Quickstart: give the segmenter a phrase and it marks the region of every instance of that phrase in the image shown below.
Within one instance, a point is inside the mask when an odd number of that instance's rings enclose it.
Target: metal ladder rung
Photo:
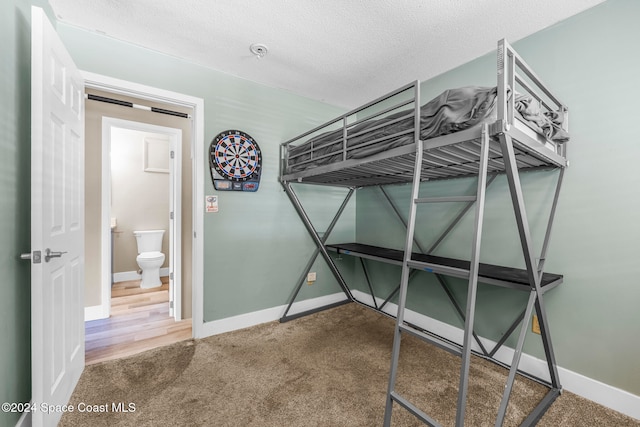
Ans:
[[[462,349],[457,345],[447,341],[434,335],[429,334],[408,325],[399,325],[399,329],[412,335],[426,342],[434,345],[455,355],[460,356],[462,355]]]
[[[407,400],[394,391],[393,390],[390,394],[391,399],[396,402],[402,406],[411,413],[425,423],[432,427],[440,427],[441,425],[436,421]]]
[[[433,203],[456,202],[473,202],[477,200],[477,196],[452,196],[448,197],[436,197],[418,198],[414,199],[414,203],[418,204],[419,203]]]

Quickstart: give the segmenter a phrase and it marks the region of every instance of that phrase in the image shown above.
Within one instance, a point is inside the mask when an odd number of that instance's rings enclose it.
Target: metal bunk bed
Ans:
[[[505,40],[500,40],[497,52],[497,83],[495,100],[487,99],[481,106],[487,109],[487,116],[467,125],[456,123],[443,132],[425,136],[424,117],[420,96],[420,82],[414,82],[282,144],[280,181],[316,245],[316,249],[300,277],[281,321],[286,321],[349,302],[357,302],[390,316],[383,308],[396,295],[398,305],[384,420],[384,426],[390,426],[394,401],[429,426],[440,426],[438,422],[396,392],[395,386],[402,335],[409,334],[462,357],[456,416],[456,427],[464,425],[470,361],[472,353],[504,366],[509,372],[495,423],[497,427],[503,423],[516,374],[520,374],[546,385],[548,392],[521,425],[535,425],[561,391],[543,295],[562,282],[563,276],[544,272],[544,263],[565,169],[568,165],[565,142],[568,138],[568,110],[542,82],[536,74]],[[407,229],[404,251],[355,243],[327,244],[329,236],[356,188],[378,186]],[[506,174],[526,268],[520,269],[479,263],[486,188],[498,174]],[[427,271],[435,275],[465,325],[463,343],[456,343],[413,325],[404,319],[409,282],[416,271]],[[478,282],[524,291],[530,294],[526,306],[493,349],[487,350],[473,329]],[[535,256],[520,181],[520,172],[541,169],[559,170],[558,177],[540,256]],[[323,257],[346,296],[344,301],[301,313],[287,314],[318,255]],[[293,188],[293,183],[340,186],[350,189],[325,233],[319,233],[312,224]],[[417,206],[422,203],[460,202],[464,207],[430,248],[423,249],[415,239]],[[431,254],[445,237],[474,206],[475,212],[473,240],[470,261],[435,256]],[[518,369],[528,325],[534,310],[537,314],[550,380],[542,379]],[[354,256],[360,259],[373,302],[368,304],[356,299],[335,264],[329,252]],[[363,260],[371,260],[402,266],[400,284],[378,305]],[[423,181],[477,176],[476,195],[419,198],[419,186]],[[384,189],[387,184],[411,183],[411,202],[406,221]],[[447,286],[446,276],[468,279],[466,308],[461,307]],[[529,115],[518,102],[525,93],[525,106],[537,105],[544,116],[556,119],[551,129],[529,121]],[[519,326],[516,348],[510,365],[494,358],[496,352]]]

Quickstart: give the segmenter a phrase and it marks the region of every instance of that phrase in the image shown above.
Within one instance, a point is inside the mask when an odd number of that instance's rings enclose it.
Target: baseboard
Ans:
[[[16,427],[31,427],[32,425],[32,413],[30,412],[23,412],[21,416],[15,426]]]
[[[84,312],[84,321],[90,321],[95,320],[104,319],[109,317],[108,309],[102,305],[97,305],[95,306],[85,307]]]
[[[640,421],[640,396],[635,395],[626,391],[617,388],[566,369],[559,367],[558,369],[562,384],[565,389],[592,401],[629,416]]]
[[[202,338],[249,327],[277,320],[282,317],[286,309],[287,305],[283,305],[230,317],[214,321],[205,322],[199,330],[199,336],[195,338]],[[342,301],[346,298],[344,293],[341,292],[329,295],[296,302],[292,306],[289,313],[291,315],[296,313],[321,307],[330,304]]]
[[[558,367],[558,373],[563,389],[636,419],[640,419],[640,397],[609,385],[561,367]],[[405,313],[406,320],[452,341],[459,343],[463,342],[464,330],[429,317],[411,310],[407,309]],[[533,356],[523,353],[521,357],[519,368],[540,378],[550,379],[546,362]],[[514,353],[513,349],[503,346],[495,355],[496,359],[511,365]],[[373,300],[370,294],[352,289],[353,296],[358,300],[369,305],[373,305]],[[395,316],[398,308],[396,304],[387,303],[384,311]],[[480,338],[485,348],[491,348],[497,343],[488,339]],[[379,306],[383,303],[383,299],[375,298]],[[474,341],[474,350],[480,349]]]
[[[116,283],[127,281],[141,280],[141,274],[138,274],[137,271],[128,271],[124,272],[113,273],[113,282]],[[160,277],[164,277],[169,275],[169,268],[165,267],[160,269]]]

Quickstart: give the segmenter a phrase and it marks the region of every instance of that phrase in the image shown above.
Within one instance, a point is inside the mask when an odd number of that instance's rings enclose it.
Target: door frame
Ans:
[[[80,70],[85,80],[85,87],[121,95],[133,97],[192,109],[192,134],[189,142],[192,162],[192,213],[193,225],[192,258],[192,335],[195,338],[203,337],[203,287],[204,241],[203,237],[204,223],[204,158],[204,99],[196,97],[102,75]]]
[[[101,229],[102,255],[101,268],[102,272],[101,285],[101,299],[103,303],[103,311],[110,315],[110,305],[113,277],[111,227],[110,228],[112,187],[111,183],[111,163],[110,154],[112,141],[111,129],[116,128],[134,131],[159,134],[168,136],[171,149],[175,154],[169,174],[169,185],[166,190],[170,197],[169,212],[173,212],[174,216],[170,219],[171,223],[166,233],[169,237],[169,273],[174,275],[170,282],[170,301],[174,303],[169,315],[177,321],[182,320],[182,268],[181,243],[177,237],[181,235],[181,223],[182,219],[181,198],[182,176],[181,158],[182,148],[182,133],[179,129],[140,122],[133,120],[115,118],[104,116],[102,120],[102,190]]]

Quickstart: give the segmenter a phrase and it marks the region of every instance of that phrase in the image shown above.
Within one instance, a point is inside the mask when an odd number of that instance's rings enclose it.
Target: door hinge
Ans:
[[[170,219],[173,220],[174,218],[174,212],[170,212]]]
[[[173,159],[175,158],[175,153],[176,152],[172,151],[170,153],[170,158]]]
[[[172,271],[169,276],[170,280],[173,280],[174,278],[174,274]]]
[[[174,307],[174,301],[170,301],[170,308],[173,309]]]

